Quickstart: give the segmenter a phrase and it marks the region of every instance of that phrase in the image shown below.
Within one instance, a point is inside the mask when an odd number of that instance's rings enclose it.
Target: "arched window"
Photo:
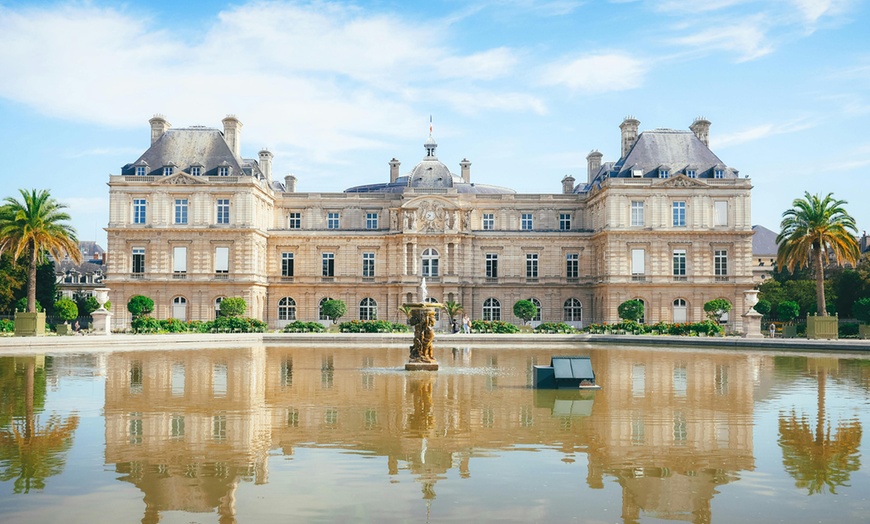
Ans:
[[[582,304],[577,298],[571,298],[566,300],[563,306],[563,320],[566,322],[582,322]]]
[[[220,307],[221,301],[226,297],[222,296],[220,296],[215,299],[214,304],[214,308],[215,318],[219,317],[220,315]]]
[[[497,299],[493,298],[489,298],[484,301],[483,305],[482,316],[484,321],[497,321],[501,319],[501,310],[500,303]]]
[[[278,303],[278,320],[285,321],[296,321],[296,303],[294,299],[290,297],[283,297]]]
[[[323,304],[327,301],[333,299],[330,297],[324,297],[319,303],[319,320],[331,320],[324,313],[323,308]]]
[[[364,298],[359,305],[359,320],[377,320],[377,305],[376,301],[372,298]]]
[[[529,298],[528,301],[532,302],[535,306],[537,311],[535,316],[530,321],[536,322],[540,322],[542,319],[542,313],[541,315],[542,307],[540,301],[535,298]]]
[[[422,277],[439,277],[439,255],[438,251],[432,248],[428,248],[422,252]]]
[[[438,300],[432,297],[427,297],[425,301],[427,303],[437,304]],[[436,310],[435,308],[435,317],[436,321],[440,321],[440,316],[441,308],[437,308]]]
[[[673,323],[682,323],[687,322],[687,303],[683,298],[679,298],[673,301]]]
[[[647,312],[648,314],[648,306],[645,300],[639,297],[636,297],[632,300],[636,300],[642,303],[644,307],[643,308],[643,316],[637,321],[640,323],[645,323]]]
[[[187,320],[186,314],[187,302],[186,297],[178,296],[173,299],[172,314],[172,318],[174,318],[183,321]]]

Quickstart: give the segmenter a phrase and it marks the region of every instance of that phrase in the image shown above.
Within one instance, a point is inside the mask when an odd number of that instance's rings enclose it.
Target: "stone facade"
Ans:
[[[125,304],[133,294],[144,294],[155,300],[157,318],[212,319],[219,298],[238,295],[248,301],[248,315],[264,320],[275,330],[294,320],[319,320],[319,303],[328,298],[341,299],[349,306],[346,319],[373,318],[404,321],[399,305],[415,301],[421,278],[426,277],[430,301],[461,303],[470,317],[520,322],[512,313],[514,302],[531,298],[540,308],[539,321],[567,321],[575,325],[618,321],[617,306],[626,299],[643,299],[647,322],[702,320],[705,301],[724,297],[734,305],[728,328],[740,332],[744,290],[752,287],[752,234],[750,214],[750,181],[720,162],[706,145],[709,122],[696,119],[691,132],[660,130],[637,133],[638,120],[628,119],[623,123],[623,156],[616,162],[602,163],[601,153],[589,153],[587,182],[578,185],[570,175],[561,181],[561,193],[519,194],[508,188],[471,182],[471,163],[463,159],[457,176],[437,159],[435,139],[425,141],[423,160],[404,176],[396,159],[389,162],[389,182],[350,188],[340,193],[299,193],[291,175],[282,182],[271,181],[271,152],[260,151],[256,160],[239,157],[242,124],[234,117],[224,118],[224,131],[200,127],[173,130],[163,117],[152,118],[152,146],[136,161],[110,177],[110,203],[108,283],[113,304]],[[114,328],[128,327],[130,318],[117,313]]]

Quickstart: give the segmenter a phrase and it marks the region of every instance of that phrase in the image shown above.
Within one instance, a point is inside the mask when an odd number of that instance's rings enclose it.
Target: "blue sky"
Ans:
[[[843,198],[861,230],[870,229],[870,138],[862,131],[870,115],[870,9],[864,0],[571,1],[553,0],[310,2],[0,2],[0,151],[4,166],[2,196],[18,196],[17,188],[46,188],[69,206],[79,237],[104,243],[108,212],[108,177],[143,153],[151,141],[148,119],[160,112],[176,127],[203,125],[220,128],[222,117],[233,113],[243,122],[242,155],[252,159],[263,146],[274,152],[273,178],[296,175],[299,191],[324,192],[388,180],[390,158],[400,159],[403,174],[421,160],[432,114],[439,158],[458,174],[460,159],[470,159],[473,181],[510,187],[520,192],[559,193],[564,175],[586,180],[586,154],[597,148],[608,162],[619,158],[619,123],[629,114],[641,120],[641,131],[657,128],[687,129],[697,115],[711,120],[711,149],[728,165],[738,169],[753,182],[753,222],[777,231],[782,212],[806,191]]]

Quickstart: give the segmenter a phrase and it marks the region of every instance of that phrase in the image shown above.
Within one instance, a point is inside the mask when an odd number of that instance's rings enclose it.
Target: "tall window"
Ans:
[[[521,213],[521,230],[533,230],[533,215],[530,213]]]
[[[281,255],[281,277],[294,277],[294,253],[290,252],[283,252]]]
[[[727,250],[714,250],[714,274],[717,280],[727,280],[728,270]]]
[[[498,277],[498,254],[492,253],[487,253],[485,256],[485,274],[486,278],[494,279]]]
[[[682,227],[686,226],[686,203],[683,201],[677,201],[673,203],[673,227]]]
[[[687,302],[682,298],[674,300],[673,305],[673,321],[676,323],[680,323],[687,322]]]
[[[378,229],[378,213],[372,212],[366,213],[366,229]]]
[[[566,300],[563,306],[563,319],[567,322],[580,322],[582,319],[582,304],[577,298],[571,298]]]
[[[494,230],[494,213],[483,213],[482,218],[482,222],[483,230]]]
[[[145,271],[145,248],[139,247],[133,247],[132,250],[132,273],[142,275]]]
[[[567,253],[566,256],[566,278],[571,279],[575,279],[579,278],[579,253]]]
[[[644,226],[644,202],[640,201],[631,201],[631,226]]]
[[[501,320],[501,310],[500,303],[497,299],[493,298],[489,298],[484,301],[483,306],[482,312],[483,320],[488,321],[496,321]]]
[[[687,255],[685,249],[675,249],[673,252],[673,275],[675,280],[685,280],[686,276],[686,263]]]
[[[146,199],[133,199],[133,223],[138,224],[146,224]]]
[[[222,301],[225,297],[221,296],[220,296],[215,299],[214,304],[214,308],[215,318],[219,317],[220,315],[220,305]]]
[[[526,253],[526,279],[538,279],[538,269],[539,255],[536,253]]]
[[[229,224],[230,199],[217,199],[216,206],[216,224]]]
[[[438,251],[432,248],[428,248],[422,252],[422,277],[439,277],[439,255]]]
[[[288,216],[288,229],[301,229],[301,212],[291,212]]]
[[[632,278],[635,280],[645,280],[645,249],[631,249],[631,258],[632,268],[631,266]]]
[[[334,269],[335,257],[334,253],[328,252],[324,252],[322,255],[322,277],[334,277]]]
[[[188,199],[175,199],[175,205],[174,224],[188,224]]]
[[[327,229],[340,229],[340,214],[337,212],[329,212],[327,218]]]
[[[366,252],[362,254],[362,276],[370,278],[375,276],[375,252]]]
[[[534,304],[536,308],[536,312],[535,316],[530,321],[540,322],[542,319],[542,306],[539,300],[535,298],[528,298],[528,300]]]
[[[177,275],[184,274],[186,273],[187,265],[186,257],[187,253],[187,246],[175,246],[173,249],[173,272]]]
[[[186,314],[187,302],[186,297],[178,296],[173,299],[172,310],[172,317],[179,320],[186,321],[187,319]]]
[[[229,264],[229,247],[215,247],[215,273],[218,275],[224,275],[228,274]]]
[[[296,321],[296,303],[294,299],[290,297],[284,297],[278,301],[278,319],[282,321]]]
[[[714,201],[714,226],[724,226],[728,225],[728,201]]]
[[[560,213],[559,218],[559,229],[562,231],[566,231],[571,229],[571,213]]]
[[[359,305],[359,320],[377,320],[377,305],[376,301],[372,298],[364,298]]]

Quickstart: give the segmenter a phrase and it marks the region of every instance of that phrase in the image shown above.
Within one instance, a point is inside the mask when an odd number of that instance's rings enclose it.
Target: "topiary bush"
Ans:
[[[228,297],[221,300],[220,305],[220,315],[226,317],[235,317],[243,315],[245,313],[247,306],[246,301],[240,297]]]
[[[534,328],[534,332],[539,333],[564,333],[568,334],[577,332],[577,330],[571,326],[563,322],[556,323],[552,322],[543,322]]]
[[[132,314],[134,319],[143,316],[149,315],[154,309],[154,301],[148,297],[141,295],[134,295],[129,300],[127,306],[127,310]]]
[[[617,311],[620,318],[629,321],[640,321],[644,316],[644,305],[642,301],[636,299],[632,299],[624,302],[618,306],[618,310]]]
[[[63,298],[54,303],[55,316],[57,316],[66,323],[78,317],[78,307],[74,301],[68,298]]]
[[[298,321],[298,320],[284,326],[283,332],[288,333],[320,333],[325,331],[326,329],[320,322],[312,322]]]
[[[403,324],[395,324],[389,321],[383,320],[355,320],[346,322],[339,323],[339,331],[345,333],[379,333],[402,332],[408,332],[408,327]]]
[[[494,321],[472,320],[472,330],[482,333],[516,333],[520,331],[518,327],[512,324],[502,321]]]

